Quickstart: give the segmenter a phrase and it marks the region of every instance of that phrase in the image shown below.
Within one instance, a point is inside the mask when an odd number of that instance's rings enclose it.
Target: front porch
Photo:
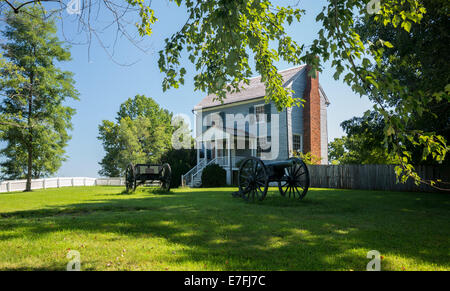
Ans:
[[[222,129],[214,126],[207,130],[201,135],[196,138],[197,158],[197,165],[182,177],[182,186],[199,187],[201,184],[201,174],[203,169],[208,165],[213,163],[219,165],[226,170],[227,176],[227,184],[232,184],[233,171],[239,170],[239,162],[249,156],[256,156],[257,152],[257,138],[244,131],[240,131],[235,129],[226,128]]]

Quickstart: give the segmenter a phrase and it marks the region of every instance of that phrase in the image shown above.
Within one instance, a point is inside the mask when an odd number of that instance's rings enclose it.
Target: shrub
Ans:
[[[219,187],[226,186],[226,171],[220,166],[216,164],[212,164],[205,167],[202,172],[202,187]]]
[[[171,167],[172,172],[171,183],[171,188],[176,188],[180,186],[181,182],[181,175],[185,174],[196,165],[197,159],[197,153],[195,149],[171,149],[163,155],[161,159],[161,163],[169,163]]]
[[[300,152],[294,152],[294,157],[300,158],[305,164],[309,165],[320,164],[322,159],[322,158],[319,157],[314,155],[310,152],[304,154]]]

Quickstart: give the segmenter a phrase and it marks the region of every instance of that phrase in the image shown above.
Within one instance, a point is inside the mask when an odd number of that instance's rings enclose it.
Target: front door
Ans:
[[[216,157],[216,148],[214,146],[214,144],[211,150],[211,159],[215,159]]]

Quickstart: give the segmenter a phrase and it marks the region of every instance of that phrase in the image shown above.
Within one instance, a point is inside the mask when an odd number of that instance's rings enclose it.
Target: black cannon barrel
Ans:
[[[294,160],[290,159],[291,160],[278,161],[264,162],[265,165],[269,167],[288,167],[293,165],[294,164]]]

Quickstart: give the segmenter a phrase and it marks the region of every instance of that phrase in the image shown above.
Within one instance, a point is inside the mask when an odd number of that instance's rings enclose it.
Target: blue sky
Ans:
[[[73,45],[71,49],[73,61],[60,65],[63,69],[72,71],[75,75],[76,86],[80,94],[80,100],[67,103],[78,111],[73,118],[73,125],[72,138],[66,149],[68,158],[63,164],[59,171],[57,176],[82,176],[97,177],[99,168],[98,162],[103,158],[104,153],[101,143],[97,138],[98,134],[98,125],[105,119],[113,120],[120,104],[130,97],[141,94],[154,98],[161,106],[175,113],[183,113],[193,117],[191,110],[203,97],[205,93],[194,90],[193,82],[194,68],[188,61],[184,62],[188,71],[184,86],[164,92],[161,88],[162,75],[157,67],[158,51],[164,46],[164,39],[179,29],[187,19],[187,15],[184,9],[166,1],[153,1],[153,6],[159,19],[153,28],[154,32],[151,37],[146,37],[141,45],[151,49],[146,53],[142,52],[125,39],[120,39],[115,48],[115,60],[124,63],[138,62],[131,66],[121,66],[112,61],[99,44],[94,40],[91,45],[89,59],[87,45]],[[361,114],[372,106],[366,97],[361,98],[353,93],[347,85],[333,79],[333,71],[327,63],[324,71],[320,76],[320,81],[332,104],[328,108],[328,122],[329,140],[342,136],[343,132],[339,125],[342,121]],[[310,44],[320,27],[315,21],[315,16],[322,8],[324,1],[300,1],[302,8],[306,9],[306,15],[299,24],[293,24],[288,30],[293,39],[300,43]],[[81,40],[74,34],[75,24],[71,22],[74,17],[63,13],[65,23],[65,35],[74,40]],[[107,31],[101,36],[107,45],[111,43],[112,31]],[[288,64],[281,61],[278,65],[280,70],[292,67]],[[295,3],[298,1],[278,1],[288,3]]]

